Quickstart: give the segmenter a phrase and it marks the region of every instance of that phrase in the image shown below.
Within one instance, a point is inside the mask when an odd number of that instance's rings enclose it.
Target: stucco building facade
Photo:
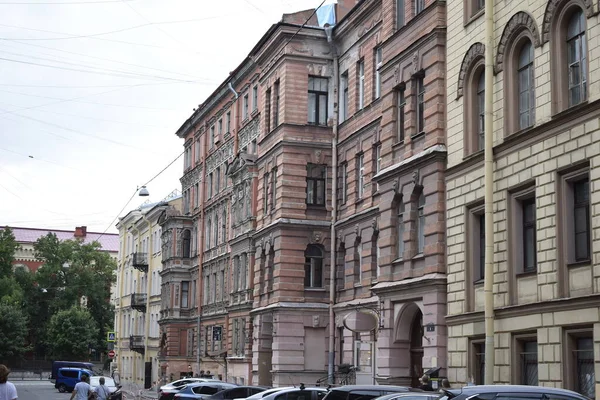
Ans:
[[[131,383],[148,388],[160,379],[158,358],[160,347],[159,322],[161,315],[161,284],[162,262],[165,253],[161,244],[162,229],[159,224],[159,219],[166,213],[174,213],[181,205],[181,195],[175,193],[160,203],[145,204],[123,216],[116,225],[119,231],[119,253],[116,289],[111,299],[115,307],[115,324],[116,340],[114,344],[115,357],[112,368],[117,371],[122,382]]]
[[[555,0],[526,2],[495,2],[494,23],[493,132],[484,132],[484,3],[451,0],[447,2],[448,14],[447,104],[448,114],[448,168],[446,177],[448,284],[448,352],[450,381],[458,383],[473,382],[482,383],[485,360],[483,301],[483,246],[485,235],[483,213],[484,179],[482,143],[485,134],[493,134],[494,150],[493,178],[495,351],[494,379],[496,383],[535,384],[570,388],[591,397],[598,391],[599,334],[600,330],[598,272],[596,268],[598,241],[595,225],[595,210],[600,199],[596,183],[600,144],[598,115],[600,76],[596,66],[600,53],[596,38],[599,27],[596,16],[599,6],[586,1]]]

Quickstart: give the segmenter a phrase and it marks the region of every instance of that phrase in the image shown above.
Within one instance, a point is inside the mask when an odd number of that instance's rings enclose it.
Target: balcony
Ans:
[[[145,353],[145,349],[144,336],[140,335],[132,335],[130,336],[129,349],[132,351],[139,352],[137,353],[143,354]]]
[[[141,312],[146,312],[147,298],[147,294],[145,293],[133,293],[131,296],[131,308]]]
[[[141,271],[147,273],[148,271],[148,258],[147,253],[143,253],[138,252],[134,253],[133,252],[132,265],[133,267]]]

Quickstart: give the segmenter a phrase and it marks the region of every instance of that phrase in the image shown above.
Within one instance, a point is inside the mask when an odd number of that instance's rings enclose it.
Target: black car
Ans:
[[[473,398],[475,400],[589,400],[588,398],[576,392],[564,389],[538,386],[512,385],[478,385],[474,386],[468,386],[458,389],[443,389],[445,395],[439,400],[464,400]]]
[[[211,396],[206,398],[206,400],[228,400],[246,398],[269,389],[268,387],[258,386],[240,386],[224,390],[223,390]]]
[[[409,388],[411,387],[384,385],[348,385],[340,387],[332,388],[323,400],[369,400],[386,395],[394,393],[413,392],[423,393],[422,389]]]

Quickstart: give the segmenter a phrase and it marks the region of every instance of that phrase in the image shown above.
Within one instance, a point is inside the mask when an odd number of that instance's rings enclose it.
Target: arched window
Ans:
[[[425,219],[424,208],[426,200],[425,196],[422,191],[418,197],[417,208],[417,250],[418,254],[423,254],[424,250],[425,240],[425,232],[424,234],[425,226]]]
[[[479,152],[479,150],[483,150],[484,146],[485,138],[485,76],[484,71],[480,72],[477,80],[476,95],[477,128],[476,148]]]
[[[468,156],[483,149],[484,128],[485,96],[485,85],[484,64],[485,46],[481,43],[477,42],[470,47],[463,59],[458,76],[457,89],[457,100],[464,96],[462,108],[464,121],[463,124],[463,130],[464,134],[463,141],[464,156]]]
[[[404,237],[405,227],[404,222],[405,210],[405,206],[402,197],[398,198],[397,213],[397,226],[396,224],[397,232],[397,259],[403,259],[404,249],[405,251]]]
[[[305,271],[304,286],[310,288],[319,288],[323,287],[323,266],[324,252],[320,246],[311,244],[306,247],[305,254]]]
[[[585,33],[586,27],[585,18],[582,10],[578,9],[572,13],[568,20],[566,40],[567,44],[568,85],[568,93],[569,107],[579,104],[587,99],[587,88],[586,84],[587,78],[587,49]]]
[[[521,47],[518,57],[517,71],[518,87],[518,93],[519,129],[525,129],[534,125],[535,121],[535,113],[534,68],[534,49],[530,40],[526,40]]]
[[[182,238],[182,257],[185,258],[190,258],[191,252],[191,235],[190,230],[187,229],[183,231]]]

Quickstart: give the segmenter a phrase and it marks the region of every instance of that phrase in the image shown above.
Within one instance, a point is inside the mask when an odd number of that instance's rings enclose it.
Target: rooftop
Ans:
[[[72,231],[68,230],[63,230],[36,228],[10,227],[18,243],[33,243],[42,237],[50,233],[54,233],[60,241],[69,240],[82,239],[85,244],[97,241],[101,244],[102,250],[110,252],[118,252],[119,246],[119,234],[107,233],[87,232],[87,226],[81,226]],[[0,229],[4,229],[4,226],[0,226]]]

